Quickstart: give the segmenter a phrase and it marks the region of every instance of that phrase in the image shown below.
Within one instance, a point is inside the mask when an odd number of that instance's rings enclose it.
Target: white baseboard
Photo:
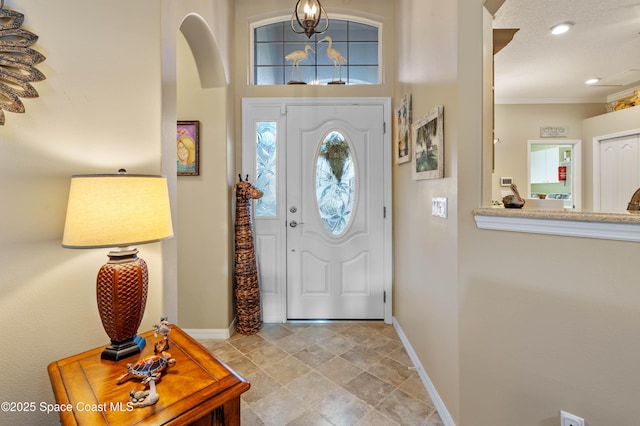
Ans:
[[[432,382],[424,369],[411,345],[396,318],[393,316],[393,325],[418,373],[437,411],[445,426],[456,426],[444,403],[440,397]]]
[[[228,329],[183,329],[188,335],[197,340],[212,339],[226,339],[230,337],[235,331],[236,320],[235,317]]]

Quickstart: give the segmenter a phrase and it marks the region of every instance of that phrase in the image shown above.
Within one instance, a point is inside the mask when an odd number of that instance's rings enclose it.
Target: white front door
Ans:
[[[384,115],[382,105],[360,106],[288,106],[287,114],[287,319],[380,319],[384,318],[383,251],[384,244],[383,231],[384,210],[383,137]]]
[[[245,98],[243,102],[243,167],[241,171],[265,193],[254,205],[253,218],[264,322],[284,322],[289,319],[383,319],[390,324],[392,320],[392,241],[390,99],[386,98]],[[340,164],[325,158],[338,152],[346,162]]]

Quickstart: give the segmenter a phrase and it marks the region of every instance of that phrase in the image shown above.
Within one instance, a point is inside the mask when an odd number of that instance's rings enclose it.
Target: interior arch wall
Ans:
[[[229,0],[212,3],[199,0],[188,0],[181,2],[163,2],[162,43],[163,98],[162,107],[162,160],[163,172],[168,177],[176,237],[163,244],[164,276],[163,307],[170,320],[187,329],[228,329],[233,319],[231,290],[230,235],[230,208],[233,158],[232,133],[231,97],[229,91],[229,22],[233,13],[233,2]],[[200,124],[200,176],[176,176],[176,120],[198,120]]]
[[[220,51],[211,31],[201,16],[194,14],[190,14],[184,20],[180,27],[180,31],[190,48],[196,67],[200,85],[203,89],[221,87],[225,87],[228,82],[225,73]]]
[[[226,111],[224,102],[226,87],[202,88],[202,71],[210,76],[213,72],[205,67],[199,70],[197,57],[192,52],[183,31],[178,38],[177,87],[177,120],[198,120],[200,129],[200,176],[178,176],[178,215],[177,224],[178,246],[178,308],[181,327],[191,329],[202,329],[221,328],[226,327],[229,293],[230,272],[228,262],[229,254],[228,245],[219,243],[230,239],[227,212],[229,206],[225,168],[226,147],[224,143]],[[211,55],[210,51],[202,52]]]

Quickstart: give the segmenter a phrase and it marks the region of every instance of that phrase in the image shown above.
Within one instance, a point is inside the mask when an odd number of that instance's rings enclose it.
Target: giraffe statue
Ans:
[[[260,293],[254,246],[250,208],[250,200],[262,198],[263,193],[252,185],[248,180],[248,174],[245,180],[239,174],[239,181],[234,188],[236,199],[235,228],[235,300],[237,320],[236,331],[241,334],[255,334],[261,329],[261,310]]]

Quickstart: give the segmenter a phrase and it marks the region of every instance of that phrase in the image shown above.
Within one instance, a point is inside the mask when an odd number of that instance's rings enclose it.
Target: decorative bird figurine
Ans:
[[[154,337],[157,337],[159,333],[164,337],[154,345],[154,351],[156,354],[161,353],[169,349],[169,345],[168,336],[171,330],[168,321],[168,317],[162,316],[159,324],[154,324]]]
[[[309,50],[315,53],[309,44],[305,44],[304,50],[296,50],[292,52],[285,56],[285,61],[293,61],[291,75],[291,81],[287,84],[305,84],[301,80],[299,66],[299,62],[308,58],[308,52]],[[297,69],[299,81],[293,81],[294,74],[294,68]]]
[[[505,208],[521,208],[525,205],[525,200],[521,196],[516,185],[513,183],[509,186],[513,193],[514,194],[503,197],[503,201]]]
[[[345,84],[341,79],[341,65],[347,61],[342,54],[337,50],[332,47],[332,39],[330,36],[326,36],[318,42],[322,42],[327,41],[329,44],[327,48],[327,55],[334,63],[334,69],[332,77],[332,83],[337,84]],[[336,69],[337,67],[339,71],[339,81],[334,81]]]

